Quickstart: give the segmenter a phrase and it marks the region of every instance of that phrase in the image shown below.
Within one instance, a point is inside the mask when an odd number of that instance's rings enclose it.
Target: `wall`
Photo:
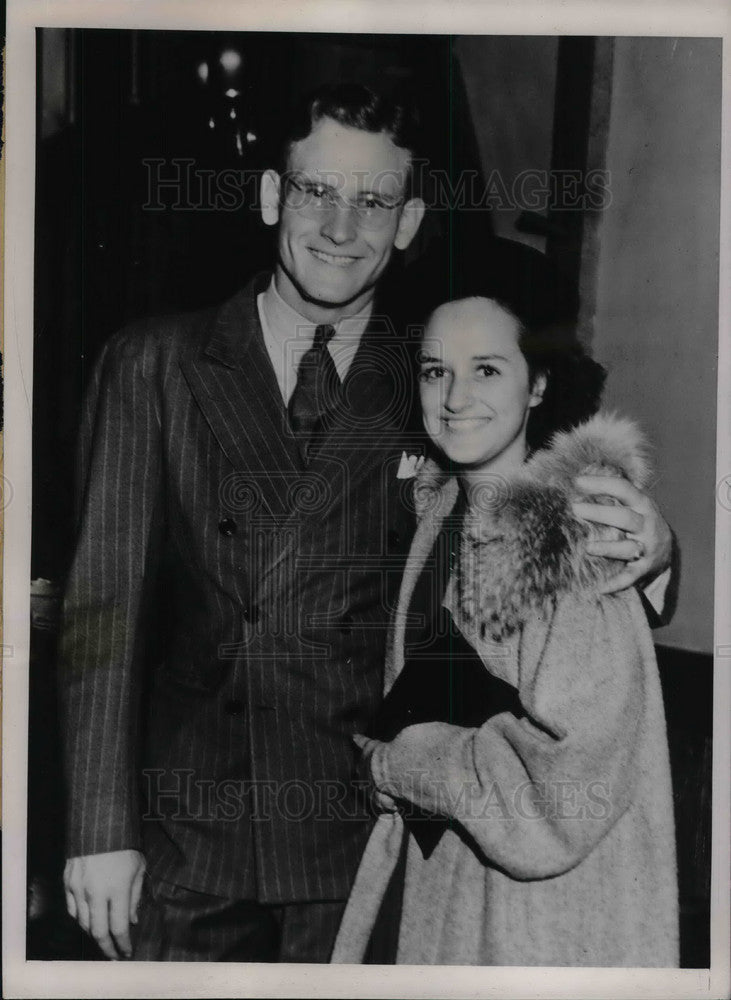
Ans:
[[[71,97],[67,89],[69,81],[68,47],[70,43],[69,33],[64,30],[46,29],[42,35],[42,52],[40,66],[41,116],[40,127],[41,138],[46,139],[55,134],[65,125],[69,124]]]
[[[552,140],[558,36],[527,36],[461,36],[455,40],[454,50],[460,63],[475,129],[484,176],[488,178],[493,170],[498,170],[507,188],[510,192],[515,179],[525,170],[549,170],[551,165]],[[540,250],[545,250],[545,238],[517,231],[514,224],[522,209],[517,205],[513,208],[497,209],[493,212],[492,223],[496,235],[532,245]]]
[[[654,444],[657,475],[654,493],[679,540],[682,554],[681,592],[675,621],[655,635],[659,642],[700,651],[713,650],[713,602],[716,378],[720,159],[721,43],[713,39],[618,38],[615,44],[607,166],[611,173],[612,200],[600,222],[593,346],[596,357],[610,369],[606,403],[638,419]]]

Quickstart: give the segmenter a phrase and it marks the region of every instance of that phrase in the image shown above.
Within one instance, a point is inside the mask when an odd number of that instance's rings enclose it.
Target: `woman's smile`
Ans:
[[[449,433],[465,433],[484,429],[485,426],[492,418],[488,416],[480,417],[457,417],[448,415],[441,418]]]

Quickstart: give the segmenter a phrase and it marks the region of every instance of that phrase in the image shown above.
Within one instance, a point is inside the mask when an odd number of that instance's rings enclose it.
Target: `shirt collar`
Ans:
[[[270,334],[281,346],[295,338],[307,344],[312,342],[317,324],[303,316],[285,301],[276,288],[274,275],[261,298],[261,308]],[[356,348],[370,319],[372,308],[372,301],[361,310],[352,316],[343,317],[335,326],[335,333],[331,341],[351,342]]]

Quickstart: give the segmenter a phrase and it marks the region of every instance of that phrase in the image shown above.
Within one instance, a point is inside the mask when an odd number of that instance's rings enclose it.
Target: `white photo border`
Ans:
[[[31,538],[31,450],[35,161],[35,27],[63,27],[375,32],[385,33],[721,36],[727,47],[731,38],[731,6],[726,0],[670,2],[525,0],[423,1],[417,6],[403,0],[269,0],[265,3],[241,0],[146,0],[75,2],[71,0],[8,0],[6,54],[4,321],[6,408],[3,481],[5,486],[3,685],[3,995],[7,997],[473,997],[695,998],[731,996],[729,897],[729,812],[731,605],[731,511],[717,503],[713,775],[713,835],[711,970],[484,968],[205,964],[165,964],[25,961],[25,912],[30,546]],[[724,129],[722,146],[717,483],[731,482],[731,215],[729,129]],[[723,110],[729,105],[731,65],[727,57],[723,66]]]

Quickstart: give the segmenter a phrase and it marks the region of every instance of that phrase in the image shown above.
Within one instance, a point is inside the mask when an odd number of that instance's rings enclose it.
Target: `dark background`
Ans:
[[[200,171],[247,170],[255,174],[277,161],[279,124],[302,94],[325,80],[352,79],[410,93],[421,111],[424,156],[454,179],[470,170],[484,173],[478,150],[481,121],[475,121],[453,39],[447,36],[236,34],[188,32],[46,30],[38,33],[38,132],[36,224],[32,579],[49,581],[34,587],[32,629],[28,862],[29,908],[28,957],[33,958],[97,957],[95,947],[64,917],[60,878],[63,862],[63,798],[55,707],[54,667],[58,598],[73,544],[72,474],[75,439],[84,387],[101,344],[120,326],[141,316],[197,308],[223,300],[272,260],[271,232],[260,222],[251,181],[245,204],[227,211],[199,185]],[[585,216],[580,212],[523,213],[521,228],[543,238],[543,253],[520,238],[498,238],[489,211],[464,212],[432,207],[416,244],[393,262],[392,279],[401,288],[440,299],[457,271],[476,266],[491,272],[497,290],[549,298],[557,316],[577,316]],[[711,673],[706,655],[658,647],[671,743],[679,853],[683,965],[708,967],[710,851]],[[555,88],[551,95],[551,168],[585,168],[591,135],[589,115],[596,75],[596,42],[590,38],[563,38],[555,46]],[[150,209],[150,172],[173,178],[191,160],[189,179],[159,192],[160,211]],[[227,73],[220,58],[227,50],[240,56],[240,67]],[[209,67],[205,82],[198,69]]]

